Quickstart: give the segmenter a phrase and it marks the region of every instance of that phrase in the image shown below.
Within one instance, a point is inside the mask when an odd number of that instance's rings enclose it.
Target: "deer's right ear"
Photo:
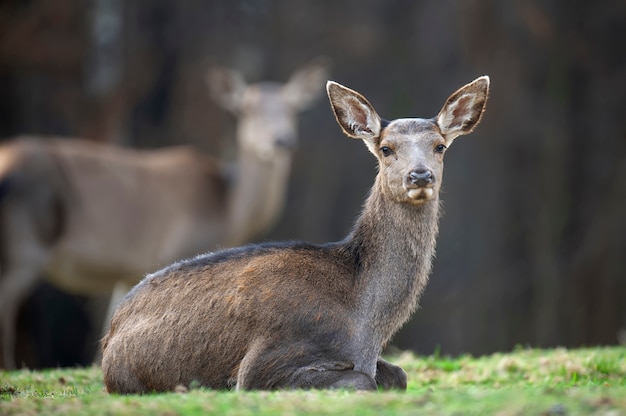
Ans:
[[[213,99],[225,109],[230,111],[236,114],[241,108],[243,94],[246,88],[246,84],[240,73],[236,71],[218,67],[211,67],[208,72],[206,80]]]
[[[348,137],[363,139],[370,150],[376,155],[376,150],[377,140],[381,131],[381,118],[367,99],[357,92],[352,90],[333,81],[328,81],[326,87],[330,102],[337,121],[344,132]]]

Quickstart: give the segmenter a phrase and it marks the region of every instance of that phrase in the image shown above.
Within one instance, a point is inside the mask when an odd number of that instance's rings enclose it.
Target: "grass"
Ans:
[[[626,415],[626,347],[603,347],[574,350],[558,349],[549,350],[519,349],[511,353],[478,357],[464,356],[456,358],[442,357],[436,352],[433,356],[419,357],[406,353],[390,357],[391,361],[402,366],[409,375],[408,392],[358,393],[343,391],[220,392],[203,389],[193,389],[185,393],[154,394],[141,396],[117,396],[104,393],[100,368],[58,369],[39,371],[0,372],[0,415],[204,415],[208,414],[225,415],[415,415]]]

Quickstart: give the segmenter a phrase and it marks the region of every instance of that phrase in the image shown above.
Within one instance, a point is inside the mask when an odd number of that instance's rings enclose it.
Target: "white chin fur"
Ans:
[[[416,189],[410,189],[407,193],[409,198],[415,200],[428,200],[433,198],[434,192],[432,188],[418,188]]]

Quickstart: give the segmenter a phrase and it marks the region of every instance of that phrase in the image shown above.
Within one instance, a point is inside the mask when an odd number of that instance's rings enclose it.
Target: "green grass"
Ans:
[[[409,375],[408,392],[388,392],[358,393],[342,391],[217,392],[204,389],[193,389],[189,392],[130,396],[109,395],[103,391],[102,376],[99,367],[61,370],[0,372],[0,415],[203,415],[207,414],[226,415],[386,415],[626,415],[626,347],[606,347],[573,350],[557,349],[552,350],[518,349],[511,353],[474,358],[469,356],[454,358],[442,357],[436,352],[433,356],[419,357],[406,353],[390,357],[390,361],[402,366]]]

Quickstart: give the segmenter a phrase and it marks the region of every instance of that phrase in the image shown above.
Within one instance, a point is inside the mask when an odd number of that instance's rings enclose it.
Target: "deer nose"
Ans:
[[[281,148],[283,148],[287,150],[291,150],[295,149],[297,145],[297,141],[295,136],[291,135],[284,135],[278,137],[275,142],[276,147]]]
[[[434,181],[434,177],[432,171],[423,168],[413,170],[409,173],[408,178],[410,183],[419,187],[424,187],[430,185]]]

